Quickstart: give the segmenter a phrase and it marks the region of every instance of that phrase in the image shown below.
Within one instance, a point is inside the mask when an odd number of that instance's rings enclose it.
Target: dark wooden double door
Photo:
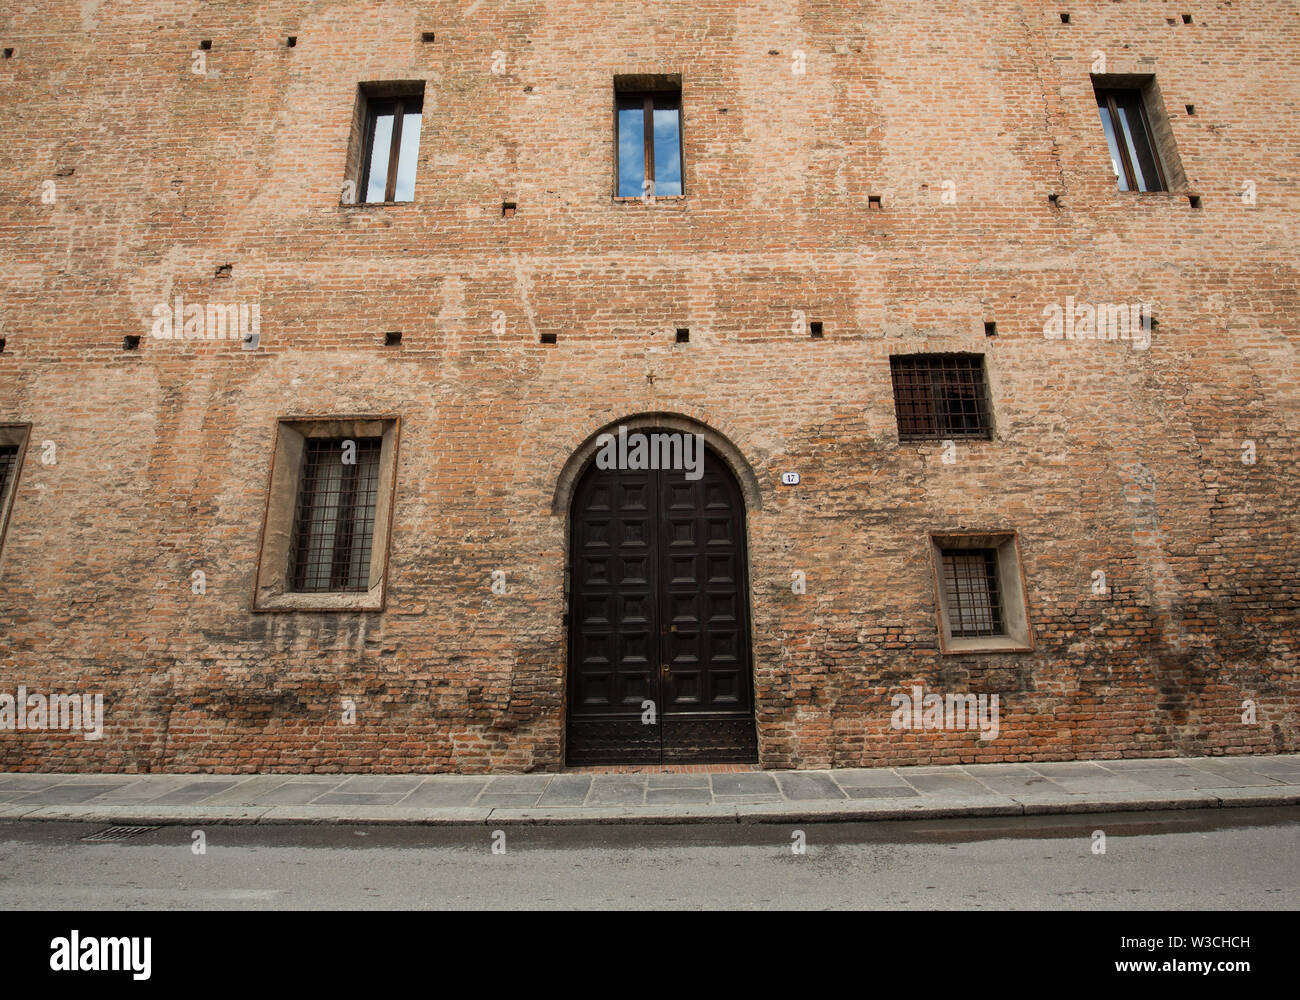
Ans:
[[[566,758],[569,765],[674,762],[715,763],[756,761],[743,497],[729,469],[713,452],[707,450],[702,478],[690,481],[682,471],[601,470],[593,463],[577,486],[571,516],[569,667]]]

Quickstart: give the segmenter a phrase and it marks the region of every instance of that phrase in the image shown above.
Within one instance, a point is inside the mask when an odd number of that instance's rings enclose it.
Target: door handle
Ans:
[[[665,663],[661,665],[661,680],[666,683],[671,681],[671,670],[669,664]]]

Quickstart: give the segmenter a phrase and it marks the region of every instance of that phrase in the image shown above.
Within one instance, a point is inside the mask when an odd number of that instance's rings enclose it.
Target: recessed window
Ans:
[[[387,561],[396,460],[397,418],[342,418],[283,421],[279,424],[257,577],[254,610],[382,610],[385,599]]]
[[[355,177],[357,202],[374,204],[413,201],[422,125],[423,83],[418,83],[365,84],[361,87],[354,130],[361,140],[357,148]]]
[[[900,441],[958,439],[991,439],[991,420],[982,355],[952,354],[948,355],[908,355],[891,357],[890,364]]]
[[[1142,91],[1136,88],[1111,88],[1095,87],[1097,105],[1120,190],[1144,192],[1168,190],[1165,174],[1156,146]]]
[[[931,542],[941,646],[944,653],[1027,650],[1032,646],[1026,610],[1025,589],[1020,566],[1018,543],[1014,533],[931,535]]]
[[[0,426],[0,549],[2,549],[13,498],[16,493],[16,486],[21,467],[29,430],[27,425]]]
[[[648,196],[679,196],[683,194],[681,85],[627,89],[616,79],[617,196],[626,198]],[[639,78],[626,78],[633,82]]]

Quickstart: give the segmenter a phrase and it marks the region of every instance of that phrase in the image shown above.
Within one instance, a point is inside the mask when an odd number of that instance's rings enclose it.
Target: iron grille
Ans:
[[[336,439],[315,438],[306,440],[289,561],[290,589],[295,592],[363,592],[368,590],[382,438]],[[354,456],[346,445],[355,444]]]
[[[900,440],[914,440],[970,438],[989,439],[991,434],[982,355],[913,355],[891,357],[891,370]]]
[[[0,448],[0,510],[3,510],[14,468],[17,460],[18,446],[5,446]]]
[[[951,635],[955,638],[966,637],[999,636],[1003,634],[1003,619],[998,580],[997,550],[992,548],[974,549],[943,550],[945,599]]]

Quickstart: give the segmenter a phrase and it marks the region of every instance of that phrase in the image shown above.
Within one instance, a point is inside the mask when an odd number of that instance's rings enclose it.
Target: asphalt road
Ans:
[[[1295,909],[1300,901],[1300,807],[1071,816],[805,825],[806,852],[795,854],[795,826],[768,825],[505,827],[504,845],[491,828],[256,826],[161,827],[116,844],[81,841],[103,827],[60,823],[0,823],[0,909],[494,909],[1225,909]],[[195,854],[195,828],[202,831],[207,853]],[[1105,833],[1105,853],[1096,853],[1096,830]]]

